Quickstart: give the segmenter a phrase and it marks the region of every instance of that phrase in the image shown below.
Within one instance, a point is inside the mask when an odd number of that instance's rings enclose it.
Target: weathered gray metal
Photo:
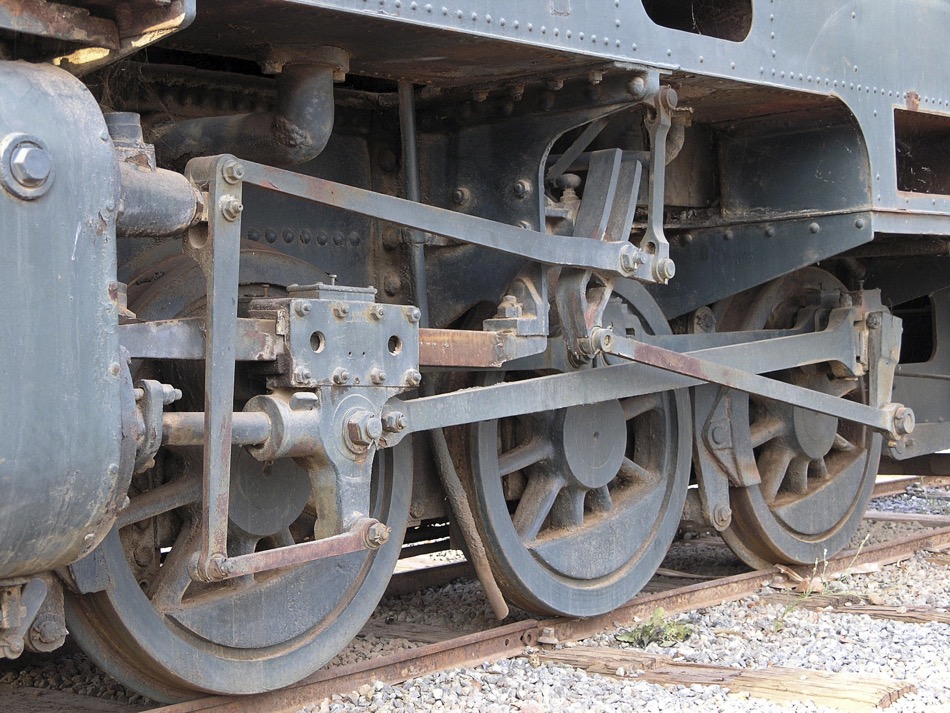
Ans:
[[[96,102],[80,82],[56,67],[0,61],[0,145],[23,145],[22,136],[32,136],[51,161],[45,181],[17,188],[6,184],[0,189],[0,214],[4,228],[4,257],[0,264],[0,329],[4,335],[0,363],[0,580],[62,566],[93,549],[109,530],[131,477],[131,452],[122,446],[133,434],[123,434],[123,411],[131,400],[131,385],[117,339],[118,308],[114,243],[118,190],[111,142]],[[8,165],[0,174],[14,183],[24,176]]]
[[[661,555],[684,499],[691,449],[700,488],[693,515],[713,525],[747,562],[810,561],[849,538],[868,494],[883,431],[891,457],[912,459],[950,444],[945,346],[950,222],[950,98],[940,57],[950,18],[946,3],[761,0],[617,0],[613,3],[470,0],[465,6],[391,0],[219,0],[116,4],[79,0],[52,14],[44,0],[0,0],[0,207],[9,244],[0,273],[0,317],[9,345],[0,358],[0,589],[3,651],[54,646],[61,638],[58,568],[101,539],[119,509],[118,529],[63,576],[74,631],[98,657],[151,697],[178,698],[198,689],[245,693],[299,678],[342,646],[383,589],[405,524],[446,517],[446,492],[486,583],[526,606],[552,612],[593,613],[632,595]],[[421,462],[410,485],[407,434],[432,429],[437,457],[415,443]],[[111,63],[115,70],[90,82],[109,118],[73,78]],[[155,42],[145,62],[122,57]],[[47,506],[66,513],[53,533]],[[27,602],[28,617],[13,616],[14,600]],[[120,642],[136,641],[130,662]]]

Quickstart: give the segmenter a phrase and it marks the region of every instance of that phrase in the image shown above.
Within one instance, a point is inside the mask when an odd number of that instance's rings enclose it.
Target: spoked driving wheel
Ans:
[[[166,702],[191,698],[201,692],[236,694],[259,692],[291,684],[324,665],[358,633],[385,590],[397,560],[407,518],[411,483],[409,444],[378,453],[373,468],[370,515],[394,528],[389,541],[376,551],[364,551],[211,584],[193,582],[188,572],[199,538],[201,448],[166,448],[159,452],[154,468],[134,476],[126,514],[83,566],[94,570],[93,584],[85,594],[71,596],[67,602],[69,629],[83,649],[103,668],[130,687],[154,699]],[[313,539],[316,515],[312,502],[309,475],[290,458],[261,464],[242,449],[233,450],[228,550],[236,555]],[[149,319],[190,314],[201,303],[203,286],[195,265],[175,259],[161,266],[166,284],[148,287],[130,307]],[[278,254],[257,250],[242,253],[242,292],[255,294],[259,286],[314,282],[323,276],[311,267]],[[173,373],[178,385],[201,388],[200,366],[140,364],[137,373],[151,378],[156,368],[163,379]],[[253,375],[239,368],[235,399],[244,400],[257,389]],[[184,398],[184,409],[201,408]]]
[[[814,563],[834,554],[846,545],[855,532],[870,497],[880,458],[880,437],[866,427],[763,398],[734,393],[730,397],[730,419],[734,447],[746,450],[736,460],[753,464],[762,483],[748,487],[729,489],[733,520],[722,536],[735,553],[749,565],[758,569],[778,563]],[[790,328],[801,309],[815,304],[821,292],[847,291],[831,274],[816,268],[808,268],[732,299],[720,321],[722,331]],[[836,377],[829,364],[820,364],[772,374],[775,378],[821,392],[866,403],[866,385],[863,379]]]
[[[647,582],[661,562],[680,522],[687,488],[690,463],[691,420],[687,393],[679,391],[608,401],[508,419],[479,422],[469,428],[469,478],[477,522],[496,578],[507,598],[523,608],[540,613],[585,616],[608,611],[628,601]],[[618,286],[603,319],[618,332],[665,333],[668,325],[650,296],[639,284],[631,283]],[[483,382],[500,381],[501,374],[491,374]],[[505,378],[512,380],[532,375],[511,373]]]

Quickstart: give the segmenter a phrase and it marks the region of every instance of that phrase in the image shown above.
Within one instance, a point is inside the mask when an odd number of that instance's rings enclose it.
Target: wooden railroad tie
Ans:
[[[539,655],[540,660],[577,667],[592,673],[630,680],[634,678],[662,685],[718,685],[734,693],[743,693],[779,702],[807,700],[842,711],[863,712],[889,706],[900,697],[917,690],[911,683],[853,674],[821,672],[807,669],[776,666],[758,669],[732,668],[717,665],[676,661],[667,655],[649,654],[639,650],[578,646],[559,650],[544,650]]]

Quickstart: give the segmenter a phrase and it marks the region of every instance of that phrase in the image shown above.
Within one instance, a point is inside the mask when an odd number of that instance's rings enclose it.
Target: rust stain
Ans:
[[[419,359],[420,365],[431,366],[489,367],[500,366],[503,362],[501,343],[501,333],[463,330],[420,329]]]

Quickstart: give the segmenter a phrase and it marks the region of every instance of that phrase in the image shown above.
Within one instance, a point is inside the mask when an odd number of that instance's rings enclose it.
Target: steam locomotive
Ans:
[[[153,699],[173,702],[208,692],[243,694],[289,685],[324,665],[355,636],[382,596],[400,554],[450,522],[500,618],[511,604],[541,614],[592,616],[628,601],[652,576],[684,518],[714,529],[749,566],[813,562],[842,548],[856,530],[883,457],[892,472],[943,473],[949,438],[950,95],[943,53],[950,7],[936,0],[717,0],[512,1],[324,0],[0,0],[0,652],[53,651],[70,634],[108,673]]]

